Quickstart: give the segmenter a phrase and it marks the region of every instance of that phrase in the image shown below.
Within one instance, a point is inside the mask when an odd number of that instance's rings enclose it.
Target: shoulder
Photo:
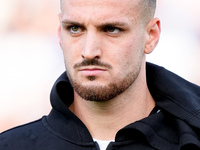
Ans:
[[[35,121],[16,127],[1,133],[0,136],[0,149],[9,150],[19,150],[17,149],[24,150],[28,150],[27,147],[36,142],[39,137],[39,135],[40,137],[42,132],[43,134],[45,130],[46,130],[42,122],[42,119],[40,119]]]
[[[20,134],[24,132],[22,131],[26,131],[31,129],[35,127],[41,126],[42,120],[43,119],[39,119],[39,120],[34,121],[26,124],[15,127],[1,133],[0,136],[0,137],[4,136],[8,136],[8,135],[16,133],[14,134],[19,133],[20,133]]]

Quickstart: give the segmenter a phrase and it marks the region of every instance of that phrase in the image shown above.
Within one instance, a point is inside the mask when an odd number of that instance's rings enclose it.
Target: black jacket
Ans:
[[[151,150],[155,149],[164,150],[191,150],[200,149],[200,87],[188,82],[163,68],[149,63],[147,63],[147,78],[148,86],[152,95],[156,102],[157,107],[162,110],[158,113],[152,112],[150,116],[139,121],[133,123],[118,131],[116,135],[115,142],[111,142],[106,150]],[[63,73],[54,85],[51,94],[51,103],[53,108],[49,115],[28,124],[20,126],[2,133],[0,135],[0,150],[98,150],[98,144],[94,142],[88,130],[85,126],[72,112],[68,110],[68,106],[73,102],[73,90],[65,73]]]

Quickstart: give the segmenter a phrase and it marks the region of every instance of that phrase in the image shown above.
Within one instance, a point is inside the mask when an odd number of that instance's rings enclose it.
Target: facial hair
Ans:
[[[138,63],[134,69],[132,70],[124,76],[124,78],[117,80],[119,81],[114,81],[110,83],[106,86],[92,85],[85,86],[83,85],[75,79],[74,80],[68,71],[67,70],[67,74],[71,84],[77,94],[82,98],[89,101],[98,101],[96,102],[106,101],[110,100],[114,98],[122,93],[132,85],[138,76],[139,73],[141,68],[141,63]],[[105,67],[111,69],[113,68],[108,64],[103,63],[101,62],[97,59],[93,59],[91,60],[84,60],[80,63],[79,64],[75,64],[73,68],[76,69],[83,66],[98,66]],[[92,82],[93,81],[95,81],[96,77],[94,76],[90,76],[86,78]]]

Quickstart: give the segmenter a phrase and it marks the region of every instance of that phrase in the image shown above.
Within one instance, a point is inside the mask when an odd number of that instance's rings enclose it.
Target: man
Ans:
[[[0,149],[7,150],[100,150],[144,150],[160,149],[163,150],[173,150],[200,149],[200,142],[199,138],[200,126],[200,88],[188,82],[174,74],[158,66],[145,62],[145,55],[151,53],[158,43],[160,32],[160,20],[154,17],[156,2],[155,0],[80,0],[61,0],[61,13],[59,14],[60,24],[58,32],[60,45],[64,54],[66,69],[66,73],[62,74],[55,84],[52,90],[51,95],[52,110],[50,114],[37,121],[15,128],[5,132],[0,135]]]

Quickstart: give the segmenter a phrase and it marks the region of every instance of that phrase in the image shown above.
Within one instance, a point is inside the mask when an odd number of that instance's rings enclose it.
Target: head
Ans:
[[[160,20],[154,17],[156,2],[155,0],[94,0],[61,0],[61,13],[59,16],[60,20],[60,24],[58,32],[60,44],[64,54],[66,69],[68,76],[75,91],[75,93],[84,99],[95,101],[105,101],[113,99],[127,90],[136,87],[141,83],[143,83],[145,76],[145,55],[152,52],[159,40],[160,28]]]
[[[144,23],[146,25],[148,22],[149,24],[149,21],[153,19],[155,13],[156,7],[156,0],[139,0],[139,7],[140,5],[139,9],[141,16],[140,15],[140,19],[142,22],[140,23]]]
[[[144,22],[144,23],[148,23],[154,16],[156,8],[156,0],[139,0],[138,3],[138,11],[140,11],[141,15],[141,20],[145,21]],[[62,11],[63,2],[66,0],[60,0],[60,10]]]

